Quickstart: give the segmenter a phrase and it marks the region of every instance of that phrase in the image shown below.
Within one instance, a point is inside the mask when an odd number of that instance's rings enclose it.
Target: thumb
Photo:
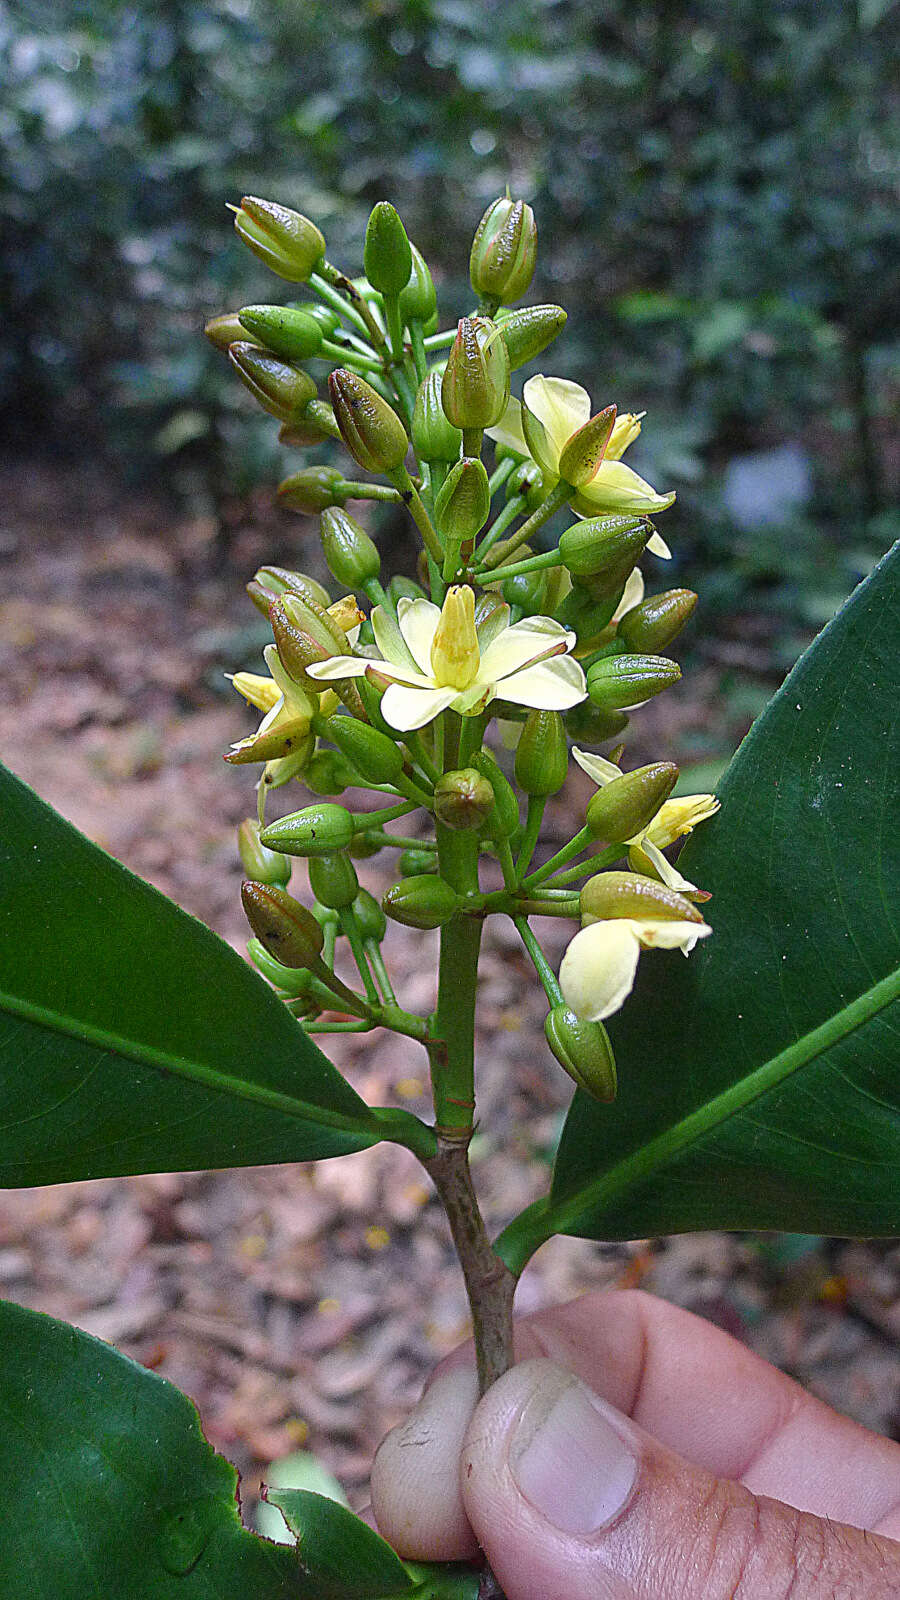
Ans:
[[[574,1600],[727,1600],[739,1593],[743,1600],[829,1600],[838,1595],[894,1600],[900,1593],[900,1544],[804,1513],[698,1468],[657,1443],[570,1374],[547,1360],[530,1360],[508,1371],[477,1406],[462,1444],[461,1483],[464,1512],[509,1600],[540,1600],[562,1595]]]

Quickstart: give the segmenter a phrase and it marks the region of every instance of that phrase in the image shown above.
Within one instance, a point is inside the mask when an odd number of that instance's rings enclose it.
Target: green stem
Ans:
[[[426,550],[439,568],[443,561],[443,550],[439,537],[423,502],[405,467],[401,466],[392,477],[417,526],[422,534]]]
[[[492,497],[511,475],[516,463],[510,456],[501,461],[489,478],[489,490]]]
[[[488,552],[492,548],[521,513],[525,510],[526,500],[524,496],[516,495],[510,498],[498,514],[474,552],[475,563],[483,562]]]
[[[508,564],[504,561],[498,566],[475,570],[472,574],[476,581],[495,581],[499,576],[506,578],[559,567],[563,565],[558,549],[529,557],[519,562]]]
[[[535,888],[559,868],[563,867],[576,856],[588,848],[592,840],[592,835],[587,827],[582,827],[572,839],[539,868],[522,880],[522,888]]]
[[[494,1246],[513,1271],[519,1272],[536,1249],[554,1234],[572,1232],[586,1213],[597,1215],[629,1189],[647,1180],[651,1175],[709,1133],[781,1085],[797,1071],[867,1023],[900,996],[900,968],[896,969],[817,1027],[707,1102],[607,1169],[573,1195],[554,1204],[547,1198],[524,1211],[501,1235]]]
[[[429,782],[433,785],[437,780],[439,772],[426,749],[421,735],[418,731],[410,730],[404,736],[404,741],[413,759],[420,768]]]
[[[560,481],[541,504],[511,538],[503,555],[503,560],[525,542],[559,510],[566,504],[572,492],[568,484]],[[498,562],[497,558],[486,563],[489,566],[496,566]]]
[[[453,344],[457,334],[457,328],[450,330],[444,330],[424,338],[423,342],[425,351],[430,352],[447,348]]]
[[[537,939],[524,916],[513,918],[515,925],[544,989],[551,1007],[562,1003],[563,997],[558,981]]]
[[[373,1020],[361,1020],[341,1022],[326,1022],[304,1019],[301,1024],[307,1033],[331,1034],[344,1033],[360,1033],[370,1031],[377,1025]]]
[[[427,374],[427,357],[422,324],[419,320],[413,319],[408,323],[412,356],[417,378],[417,383],[421,384]]]
[[[313,273],[308,280],[309,286],[318,297],[342,318],[350,322],[364,335],[367,331],[366,323],[355,307],[327,281],[321,275]],[[339,281],[343,276],[336,269],[330,268]]]
[[[529,866],[537,841],[546,804],[547,796],[529,796],[523,835],[516,863],[517,878],[521,881]]]
[[[470,458],[478,458],[481,454],[483,438],[483,429],[477,428],[468,428],[463,430],[463,456]]]
[[[437,1003],[434,1018],[434,1037],[444,1045],[441,1055],[431,1054],[436,1127],[453,1135],[472,1129],[475,1105],[474,1074],[474,1031],[479,953],[482,917],[457,913],[441,928]],[[462,896],[478,895],[478,840],[474,833],[453,831],[438,823],[436,829],[439,871],[442,877]],[[445,770],[453,770],[458,762],[460,717],[445,712]]]
[[[510,892],[515,890],[518,884],[512,852],[508,840],[504,838],[496,841],[496,848],[497,854],[503,874],[505,887]]]
[[[595,853],[584,861],[553,877],[551,885],[554,888],[561,888],[577,881],[581,878],[611,866],[623,857],[623,849],[622,845],[614,845]]]
[[[515,906],[525,915],[534,915],[571,918],[580,916],[580,898],[576,895],[568,897],[565,901],[553,899],[541,899],[529,897],[516,897]]]
[[[388,1005],[397,1006],[396,997],[383,958],[380,948],[376,940],[365,940],[365,951],[371,970],[380,988],[385,1001]]]
[[[374,981],[357,919],[351,905],[343,908],[340,913],[342,929],[348,940],[355,963],[362,979],[368,1003],[372,1006],[380,1006],[382,998]]]
[[[400,849],[413,849],[429,851],[437,850],[434,841],[420,839],[413,836],[395,835],[383,830],[374,829],[365,831],[365,838],[386,847],[394,847]]]
[[[381,361],[375,357],[364,354],[356,348],[335,344],[328,340],[323,340],[318,355],[332,362],[336,360],[339,365],[345,365],[351,368],[359,368],[364,371],[380,373],[383,369]]]
[[[410,813],[420,802],[404,801],[396,805],[383,808],[366,813],[356,813],[358,826],[356,831],[362,832],[367,831],[369,827],[380,827],[387,822],[395,820]]]
[[[352,480],[344,480],[341,487],[344,494],[353,499],[362,499],[390,503],[399,503],[403,500],[401,493],[398,489],[385,485]]]

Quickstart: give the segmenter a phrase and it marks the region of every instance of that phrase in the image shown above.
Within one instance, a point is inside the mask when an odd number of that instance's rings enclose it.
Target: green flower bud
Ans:
[[[605,710],[615,710],[633,707],[670,687],[681,678],[681,670],[677,663],[667,658],[650,655],[627,654],[608,657],[594,663],[587,671],[587,686],[589,695],[594,704]]]
[[[365,471],[390,473],[402,466],[408,450],[409,440],[402,422],[394,410],[364,379],[344,368],[338,368],[329,376],[329,388],[335,416],[343,441],[353,457]]]
[[[383,896],[382,905],[387,916],[407,926],[422,929],[437,929],[451,918],[458,908],[459,896],[443,878],[429,874],[403,878]]]
[[[321,348],[324,335],[322,325],[306,311],[273,305],[251,305],[241,309],[238,315],[242,328],[276,355],[288,361],[300,361],[315,357]],[[241,333],[237,337],[242,340],[246,335]]]
[[[294,757],[294,770],[298,773],[303,770],[314,748],[315,738],[310,729],[308,717],[301,717],[283,723],[263,733],[257,733],[240,742],[225,754],[224,759],[232,765],[249,764],[282,759],[288,756]]]
[[[506,491],[506,500],[521,495],[525,497],[527,512],[534,512],[546,496],[546,491],[542,472],[535,462],[520,462],[507,480]]]
[[[524,793],[530,796],[548,796],[557,792],[565,781],[568,769],[568,746],[562,717],[555,711],[531,710],[526,720],[516,750],[515,771],[517,780]]]
[[[401,597],[416,598],[426,598],[425,593],[421,586],[413,580],[402,575],[393,575],[388,585],[388,594],[395,606]]]
[[[204,334],[216,348],[225,353],[234,342],[246,342],[262,347],[265,341],[250,337],[240,320],[238,312],[221,314],[209,320],[204,327]]]
[[[359,892],[358,878],[349,856],[341,851],[333,853],[311,856],[308,862],[308,869],[310,885],[315,897],[322,905],[337,910],[350,906]]]
[[[559,474],[561,479],[575,488],[582,488],[593,480],[602,462],[615,424],[617,409],[615,405],[610,405],[591,417],[587,423],[570,436],[561,452],[559,460]]]
[[[264,847],[259,838],[259,825],[256,819],[247,818],[240,825],[238,831],[238,845],[241,862],[247,879],[259,883],[286,886],[291,875],[291,864],[287,857]]]
[[[399,304],[402,321],[407,325],[415,321],[426,324],[436,315],[437,305],[436,292],[430,271],[424,259],[415,246],[411,244],[412,265],[410,275],[407,283],[400,293]]]
[[[329,568],[339,583],[349,589],[361,588],[370,579],[378,577],[381,565],[379,553],[373,541],[357,521],[346,511],[333,507],[322,512],[320,527],[324,555]]]
[[[491,496],[487,472],[481,460],[473,457],[463,457],[452,466],[435,499],[434,510],[436,521],[448,549],[463,549],[463,555],[467,557],[478,534],[484,526],[490,514]]]
[[[350,647],[346,632],[335,618],[333,611],[338,609],[338,603],[332,608],[323,607],[316,602],[298,594],[286,593],[270,609],[270,616],[273,609],[277,610],[293,627],[304,632],[331,654],[345,655],[350,653]]]
[[[417,392],[412,423],[412,442],[417,457],[423,461],[452,463],[460,459],[462,448],[462,433],[450,423],[444,411],[441,397],[443,377],[441,370],[433,369],[423,380]]]
[[[618,623],[617,636],[630,651],[657,653],[667,647],[675,638],[692,615],[698,601],[698,595],[687,589],[676,589],[649,597],[626,613]]]
[[[545,304],[509,311],[501,310],[496,317],[507,349],[511,371],[530,361],[545,349],[561,332],[567,320],[567,312],[560,306]]]
[[[364,264],[365,274],[371,286],[385,296],[396,297],[407,286],[412,269],[412,251],[404,226],[394,206],[388,202],[382,201],[376,204],[369,217],[366,230],[364,250]]]
[[[403,772],[404,760],[403,753],[394,740],[368,723],[358,721],[350,717],[336,715],[328,718],[323,731],[325,736],[332,741],[360,775],[370,783],[394,783]]]
[[[578,521],[564,531],[559,540],[559,551],[562,562],[573,575],[590,577],[608,574],[628,562],[630,571],[640,557],[653,530],[646,518],[626,514],[605,516]]]
[[[268,981],[285,993],[294,997],[302,996],[308,989],[313,975],[308,968],[290,968],[284,965],[269,953],[259,939],[254,937],[248,941],[247,952],[254,965]]]
[[[363,939],[379,943],[383,940],[386,930],[386,919],[382,908],[378,901],[365,889],[361,889],[352,904],[352,908]]]
[[[329,802],[319,802],[268,824],[261,832],[261,840],[268,848],[281,851],[287,854],[308,857],[330,854],[345,849],[350,843],[357,825],[354,816],[344,807]]]
[[[330,339],[341,328],[341,320],[338,314],[328,306],[315,301],[289,303],[289,309],[302,311],[319,323],[323,331],[323,337]]]
[[[352,783],[355,775],[346,761],[339,752],[323,749],[315,752],[305,769],[303,779],[305,786],[313,793],[322,796],[341,794]]]
[[[492,811],[494,804],[494,792],[488,780],[474,767],[445,773],[436,781],[434,793],[434,808],[437,819],[445,826],[456,831],[480,828]]]
[[[324,942],[322,929],[307,908],[279,887],[246,881],[241,888],[242,905],[251,927],[265,950],[284,966],[290,968],[316,968]]]
[[[455,427],[463,429],[485,429],[497,423],[504,413],[509,397],[509,360],[505,344],[497,326],[486,318],[466,317],[460,320],[456,338],[449,354],[441,385],[442,404],[446,417]]]
[[[582,918],[587,922],[617,918],[688,921],[702,924],[703,918],[698,908],[683,896],[657,880],[630,871],[606,871],[591,877],[581,890],[580,905]]]
[[[331,406],[324,401],[312,400],[302,418],[283,423],[278,434],[279,442],[285,446],[303,448],[320,444],[324,438],[340,439],[340,434]]]
[[[629,717],[622,711],[602,711],[588,700],[581,703],[565,714],[565,719],[568,731],[573,739],[580,743],[599,744],[614,738],[621,734],[628,725]]]
[[[437,872],[437,862],[436,853],[422,849],[406,848],[400,855],[398,861],[398,868],[401,876],[405,878],[429,875]]]
[[[515,791],[496,761],[488,751],[482,750],[473,757],[473,764],[491,786],[494,796],[494,805],[485,822],[485,834],[496,840],[512,838],[520,826],[519,804]]]
[[[579,1019],[570,1008],[561,1003],[548,1013],[544,1026],[545,1036],[553,1055],[577,1086],[596,1099],[605,1102],[614,1100],[617,1089],[616,1064],[611,1044],[603,1024]]]
[[[499,541],[492,553],[497,564],[495,581],[504,602],[511,606],[518,606],[524,615],[549,615],[545,605],[548,591],[548,580],[553,574],[543,570],[519,574],[503,580],[503,555],[507,541]],[[518,546],[510,558],[515,561],[523,560],[535,553],[528,544]]]
[[[302,214],[273,202],[247,196],[242,199],[240,209],[235,208],[235,228],[244,243],[280,277],[293,282],[305,282],[321,263],[325,249],[325,240],[320,230]]]
[[[647,826],[669,796],[678,778],[678,766],[669,762],[657,762],[628,772],[606,784],[593,796],[587,808],[586,823],[593,837],[609,843],[623,843],[631,839]]]
[[[300,470],[283,480],[278,486],[277,494],[280,501],[293,509],[310,514],[321,512],[335,504],[342,506],[346,499],[343,476],[338,469],[325,465],[315,465]]]
[[[229,347],[229,360],[246,386],[263,409],[283,422],[299,420],[316,394],[315,384],[308,374],[261,349],[254,343],[239,341]]]
[[[508,197],[500,197],[490,205],[478,224],[470,256],[470,279],[474,292],[481,297],[509,305],[519,299],[528,289],[535,269],[537,242],[537,231],[532,208],[521,201],[513,201]]]

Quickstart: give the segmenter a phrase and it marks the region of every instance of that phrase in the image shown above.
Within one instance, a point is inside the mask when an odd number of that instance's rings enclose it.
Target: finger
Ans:
[[[829,1595],[866,1596],[866,1600],[895,1600],[900,1590],[900,1545],[810,1516],[710,1473],[662,1446],[566,1371],[543,1359],[523,1363],[507,1373],[478,1405],[464,1439],[461,1462],[462,1495],[467,1515],[509,1600],[545,1600],[548,1595],[566,1595],[567,1600],[713,1600],[770,1600],[790,1593],[792,1600],[820,1600]]]
[[[516,1360],[545,1355],[565,1367],[663,1443],[714,1474],[743,1482],[756,1493],[774,1496],[799,1508],[895,1536],[900,1535],[900,1446],[839,1415],[730,1336],[688,1312],[639,1291],[595,1292],[516,1323]],[[468,1358],[465,1348],[450,1358],[449,1366]]]
[[[372,1507],[379,1531],[402,1556],[423,1560],[474,1559],[479,1549],[467,1519],[460,1488],[459,1463],[463,1439],[479,1397],[475,1366],[458,1363],[433,1381],[410,1417],[385,1437],[373,1461],[370,1486]]]

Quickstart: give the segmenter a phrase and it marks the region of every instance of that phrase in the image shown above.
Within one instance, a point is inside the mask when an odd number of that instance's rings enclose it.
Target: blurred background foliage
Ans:
[[[152,7],[113,0],[21,0],[0,7],[0,208],[3,323],[0,394],[6,436],[17,448],[91,459],[130,482],[150,480],[207,509],[282,472],[273,426],[258,416],[199,332],[205,316],[244,302],[291,297],[235,241],[224,204],[248,192],[279,199],[315,217],[327,236],[329,258],[358,272],[365,218],[374,200],[391,197],[439,278],[445,319],[468,308],[468,243],[482,209],[505,185],[534,204],[543,244],[531,300],[558,299],[570,309],[569,330],[546,367],[584,382],[598,402],[649,410],[651,426],[628,460],[679,501],[666,520],[684,572],[703,579],[707,609],[732,614],[759,597],[801,629],[819,625],[892,537],[897,458],[888,447],[899,399],[897,203],[900,186],[895,0],[642,0],[593,4],[548,0],[156,0]],[[785,629],[785,665],[796,644]]]

